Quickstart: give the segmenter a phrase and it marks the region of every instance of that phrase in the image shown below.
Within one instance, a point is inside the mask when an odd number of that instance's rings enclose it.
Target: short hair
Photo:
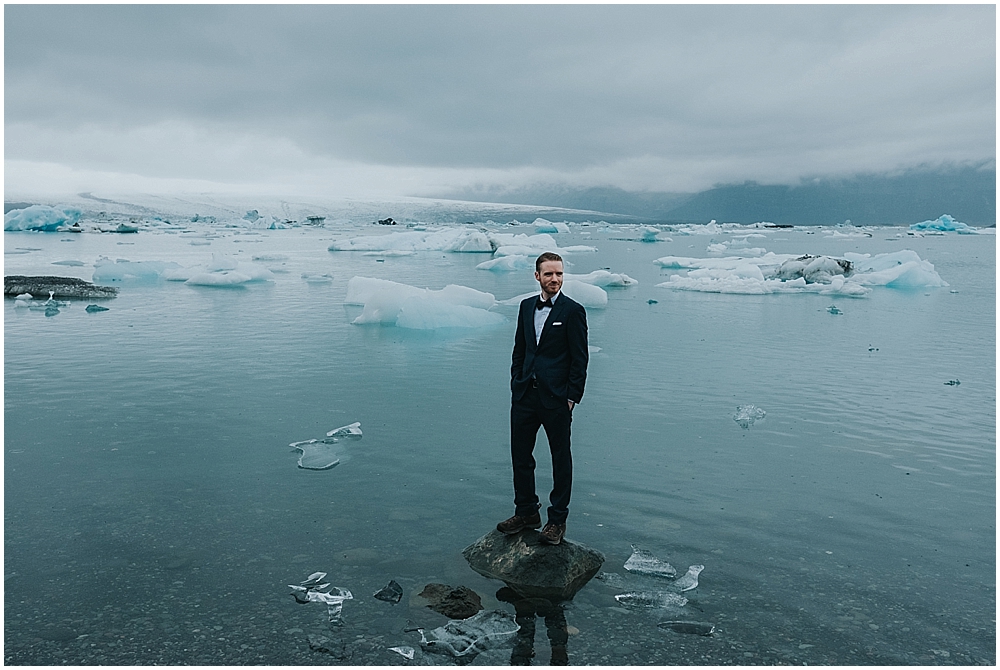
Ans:
[[[553,252],[545,252],[538,256],[535,262],[535,271],[540,273],[540,267],[543,262],[552,261],[564,262],[561,256]]]

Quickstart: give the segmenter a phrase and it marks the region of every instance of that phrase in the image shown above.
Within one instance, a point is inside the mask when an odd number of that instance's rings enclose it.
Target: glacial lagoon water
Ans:
[[[348,280],[359,275],[434,289],[455,283],[509,299],[535,287],[530,271],[494,272],[475,269],[489,254],[423,251],[407,256],[327,251],[332,239],[396,231],[366,224],[260,231],[189,224],[188,230],[144,229],[136,235],[5,232],[5,274],[57,274],[90,279],[98,257],[203,265],[215,253],[271,268],[275,280],[227,288],[152,280],[123,282],[114,300],[74,301],[50,315],[4,302],[5,663],[10,664],[454,664],[468,661],[422,649],[421,634],[448,623],[414,598],[428,582],[467,586],[480,594],[486,611],[515,612],[499,587],[467,567],[459,552],[512,512],[508,446],[509,368],[516,306],[498,305],[505,324],[431,331],[353,322],[363,308],[345,304]],[[775,253],[834,255],[911,250],[932,264],[948,287],[905,289],[875,287],[867,297],[796,294],[749,295],[684,291],[656,286],[681,272],[652,262],[664,256],[719,257],[707,248],[731,240],[732,230],[644,243],[642,229],[573,223],[558,244],[595,246],[598,251],[565,254],[575,275],[605,268],[638,279],[638,285],[608,290],[607,307],[588,310],[592,353],[586,395],[574,418],[575,483],[567,536],[605,553],[604,570],[550,621],[566,621],[568,662],[576,665],[995,664],[995,236],[985,235],[909,236],[903,228],[867,228],[871,236],[844,237],[854,229],[763,229],[751,243]],[[704,565],[684,605],[670,609],[629,606],[615,595],[653,592],[656,578],[625,570],[634,546],[679,569]],[[364,438],[337,442],[339,464],[323,471],[297,467],[302,452],[288,447],[359,421]],[[322,570],[333,588],[352,592],[334,628],[322,604],[298,604],[287,588]],[[548,663],[550,642],[538,620],[533,663]],[[477,655],[475,665],[507,664],[511,645]],[[399,604],[372,597],[392,579],[404,590]],[[539,490],[548,488],[544,437],[539,437]],[[755,421],[739,421],[738,409],[753,405]],[[492,226],[502,232],[535,232],[533,227]],[[93,301],[109,310],[86,312]]]

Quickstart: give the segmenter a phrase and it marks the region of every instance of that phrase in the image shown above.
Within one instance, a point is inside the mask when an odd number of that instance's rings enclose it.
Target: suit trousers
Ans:
[[[522,399],[512,402],[511,415],[511,451],[515,497],[515,515],[525,516],[535,513],[539,508],[539,500],[535,488],[535,461],[533,453],[539,428],[543,426],[549,443],[552,460],[553,484],[547,515],[550,523],[562,524],[566,522],[572,487],[572,460],[570,448],[570,432],[572,413],[565,400],[552,410],[542,404],[538,389],[529,388]]]

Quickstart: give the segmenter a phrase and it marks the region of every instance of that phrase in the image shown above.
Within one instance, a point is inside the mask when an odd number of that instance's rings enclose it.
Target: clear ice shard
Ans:
[[[623,567],[630,572],[669,578],[674,578],[676,575],[676,570],[668,563],[662,561],[654,556],[649,552],[645,550],[637,548],[636,545],[632,545],[633,553],[625,563]]]
[[[683,596],[669,592],[630,592],[622,594],[616,595],[615,598],[621,604],[632,607],[654,609],[676,607],[682,607],[687,604],[688,600]]]
[[[352,439],[359,439],[362,437],[361,424],[360,422],[354,422],[354,423],[334,429],[326,433],[327,437],[346,437]]]
[[[473,656],[493,646],[499,645],[511,639],[520,628],[511,614],[498,610],[488,611],[484,610],[467,619],[450,621],[443,626],[426,633],[421,629],[421,645],[427,652],[448,653],[456,657]]]
[[[680,633],[708,636],[713,634],[715,630],[714,624],[703,622],[674,620],[661,622],[657,624],[659,628],[671,630]]]
[[[325,438],[307,440],[290,443],[290,448],[299,450],[301,454],[298,460],[298,467],[303,469],[320,470],[331,469],[340,463],[339,453],[333,445],[344,439],[358,440],[362,438],[361,425],[360,421],[328,431]]]
[[[751,427],[757,420],[761,420],[765,418],[766,414],[765,410],[754,405],[751,404],[747,405],[742,405],[737,407],[736,413],[733,418],[742,428],[747,429]]]
[[[622,576],[616,573],[600,572],[595,578],[601,581],[608,586],[614,588],[625,588],[625,581]]]
[[[402,587],[394,580],[390,580],[387,585],[373,595],[377,599],[389,602],[396,603],[400,602],[403,594]]]
[[[681,592],[685,592],[697,588],[698,584],[698,576],[704,569],[704,565],[691,565],[685,574],[673,582],[673,586]]]
[[[329,443],[315,439],[290,444],[289,446],[301,452],[298,462],[298,467],[303,469],[320,470],[330,469],[339,464],[340,460],[333,446]]]
[[[353,599],[353,595],[349,590],[339,587],[333,587],[329,592],[323,592],[319,590],[329,587],[330,583],[320,583],[327,575],[323,572],[312,573],[306,580],[297,585],[288,585],[296,601],[302,604],[310,602],[319,602],[327,604],[329,621],[332,624],[341,624],[342,605],[344,601]]]
[[[405,646],[401,646],[397,647],[392,647],[388,649],[401,655],[405,658],[409,660],[413,660],[415,652],[415,650],[413,647]]]

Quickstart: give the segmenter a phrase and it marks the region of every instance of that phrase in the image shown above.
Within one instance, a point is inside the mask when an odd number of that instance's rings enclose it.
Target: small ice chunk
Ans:
[[[354,423],[334,429],[326,433],[327,437],[345,437],[351,439],[361,439],[362,435],[361,426],[361,422],[354,422]]]
[[[339,464],[340,460],[333,446],[327,442],[313,439],[301,442],[292,443],[288,446],[301,452],[298,462],[298,467],[303,469],[320,470],[330,469]]]
[[[662,561],[654,556],[647,550],[639,549],[636,545],[632,545],[633,553],[625,563],[623,567],[630,572],[668,578],[674,578],[676,575],[676,569],[668,563]]]
[[[601,572],[595,576],[600,581],[601,581],[611,588],[625,588],[625,581],[623,577],[616,573]]]
[[[390,580],[387,585],[373,595],[374,598],[388,602],[399,603],[402,597],[403,593],[402,587],[394,580]]]
[[[763,420],[766,415],[766,411],[752,404],[738,406],[735,414],[733,418],[740,426],[746,429],[750,428],[757,420]]]
[[[448,653],[456,657],[474,656],[492,646],[497,646],[512,638],[520,628],[511,614],[500,610],[488,611],[484,610],[467,619],[450,621],[443,626],[426,633],[421,629],[421,646],[428,652]]]
[[[393,647],[389,648],[389,650],[397,653],[409,660],[413,660],[415,652],[415,648],[408,646],[401,646],[397,647]]]
[[[715,630],[714,624],[702,622],[674,620],[661,622],[657,624],[660,629],[671,630],[680,633],[707,636],[712,635]]]
[[[109,311],[109,308],[94,304],[86,305],[85,311],[89,313],[94,313],[98,312]]]
[[[333,276],[329,273],[305,272],[300,275],[307,283],[327,283],[333,281]]]
[[[316,572],[309,575],[304,581],[300,582],[300,585],[306,587],[314,587],[322,581],[326,577],[328,573],[324,572]]]
[[[944,382],[944,385],[955,386],[959,385],[961,384],[960,380],[956,379],[954,380],[950,380],[946,382]]]
[[[596,286],[603,287],[624,287],[637,285],[639,282],[625,274],[621,273],[612,273],[607,270],[596,270],[586,275],[564,274],[564,280],[570,280],[579,281]]]
[[[639,608],[656,609],[662,608],[681,607],[687,604],[688,600],[683,596],[670,592],[651,591],[649,592],[632,592],[616,595],[615,599],[620,603],[627,606]]]
[[[511,272],[532,269],[534,266],[534,259],[527,255],[517,254],[506,256],[501,256],[478,264],[476,268],[480,270],[486,270],[494,272]]]
[[[840,315],[844,313],[835,305],[830,305],[827,309],[828,312],[833,315]]]
[[[704,565],[691,565],[685,574],[673,582],[672,586],[681,592],[685,592],[697,588],[698,584],[698,576],[704,569]]]
[[[51,264],[56,265],[74,267],[81,267],[85,265],[85,263],[81,261],[77,260],[63,260],[61,261],[56,261]]]

